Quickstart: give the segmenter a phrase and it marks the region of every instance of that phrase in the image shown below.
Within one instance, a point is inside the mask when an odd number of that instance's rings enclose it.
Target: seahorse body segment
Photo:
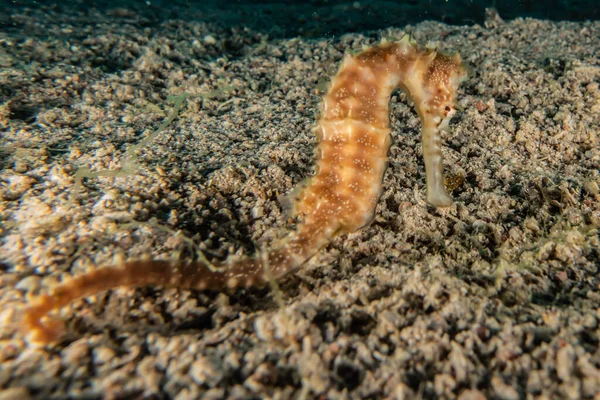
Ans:
[[[455,112],[454,104],[457,87],[466,74],[459,55],[450,56],[439,53],[433,49],[420,49],[406,34],[399,42],[383,42],[355,56],[346,55],[340,68],[322,102],[321,116],[314,130],[318,138],[317,157],[317,172],[302,185],[293,204],[293,213],[301,218],[302,222],[280,245],[270,250],[245,258],[231,258],[215,265],[209,265],[205,262],[180,263],[156,260],[128,262],[117,266],[104,267],[64,282],[47,294],[32,299],[24,315],[25,326],[31,333],[31,340],[41,342],[53,341],[61,334],[56,322],[44,321],[48,312],[61,308],[78,298],[119,286],[138,286],[153,285],[202,290],[216,290],[264,285],[271,279],[276,279],[295,270],[337,234],[352,232],[365,225],[372,219],[376,203],[380,196],[383,177],[387,164],[387,154],[391,142],[388,103],[393,89],[402,88],[414,102],[423,126],[422,137],[426,171],[427,201],[438,207],[448,206],[453,202],[443,186],[440,130],[444,129]]]

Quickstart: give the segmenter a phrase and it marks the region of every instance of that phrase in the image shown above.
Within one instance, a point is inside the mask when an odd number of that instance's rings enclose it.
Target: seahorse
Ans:
[[[57,340],[63,332],[60,324],[46,315],[52,311],[60,309],[76,299],[121,286],[141,287],[149,285],[200,290],[222,290],[266,285],[271,279],[277,279],[297,269],[337,235],[353,232],[368,224],[372,219],[381,193],[388,152],[391,142],[389,114],[389,99],[395,89],[400,88],[412,99],[422,124],[422,139],[426,173],[426,200],[437,208],[452,205],[452,199],[444,189],[440,131],[446,129],[455,112],[456,90],[466,74],[459,54],[446,55],[431,48],[419,48],[409,35],[404,35],[401,40],[394,42],[384,41],[355,55],[345,55],[338,72],[332,79],[329,88],[322,101],[320,117],[314,129],[318,141],[315,174],[304,181],[294,193],[292,212],[301,221],[295,230],[273,248],[250,256],[227,259],[213,265],[205,259],[187,263],[162,260],[143,260],[126,262],[121,265],[106,266],[63,282],[48,293],[32,298],[24,312],[24,325],[31,341],[45,343]]]

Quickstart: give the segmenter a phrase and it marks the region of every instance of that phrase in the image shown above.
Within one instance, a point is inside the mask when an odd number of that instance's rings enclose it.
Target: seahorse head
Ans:
[[[426,66],[423,82],[427,95],[425,99],[426,106],[424,111],[430,116],[439,129],[445,129],[452,116],[456,113],[455,106],[456,91],[459,85],[466,77],[466,70],[463,65],[459,53],[452,56],[446,55],[433,51],[430,55],[430,61]]]

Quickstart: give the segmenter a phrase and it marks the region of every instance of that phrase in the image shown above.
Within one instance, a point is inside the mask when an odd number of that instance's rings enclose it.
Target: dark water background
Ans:
[[[106,13],[129,24],[138,24],[142,27],[155,25],[167,20],[202,21],[216,23],[224,28],[243,27],[275,37],[322,37],[360,31],[381,29],[392,26],[399,27],[427,20],[435,20],[456,25],[470,25],[484,22],[486,8],[494,7],[503,19],[522,17],[557,20],[580,20],[600,18],[600,0],[506,0],[486,1],[464,0],[308,0],[300,1],[266,0],[259,1],[247,0],[130,0],[126,1],[92,0],[37,1],[29,0],[0,0],[0,30],[17,30],[21,28],[17,14],[31,13],[45,17],[60,18],[61,14],[81,13],[82,20],[92,12]]]

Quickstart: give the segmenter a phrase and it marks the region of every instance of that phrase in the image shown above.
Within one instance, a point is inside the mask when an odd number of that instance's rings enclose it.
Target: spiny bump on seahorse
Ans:
[[[422,123],[422,138],[426,172],[426,200],[437,208],[452,205],[452,200],[444,188],[440,131],[446,129],[455,112],[456,90],[466,74],[459,54],[445,55],[431,47],[419,48],[409,34],[400,40],[395,42],[384,41],[355,55],[346,54],[322,101],[320,116],[314,129],[318,141],[315,174],[298,185],[291,200],[291,213],[302,221],[279,245],[253,256],[234,258],[212,264],[203,257],[194,262],[185,263],[162,260],[139,260],[100,268],[65,281],[46,294],[33,298],[24,312],[24,326],[33,342],[54,342],[60,335],[60,328],[55,321],[48,321],[47,313],[61,308],[79,298],[120,286],[156,286],[203,290],[218,290],[260,286],[294,271],[336,235],[355,231],[369,223],[381,194],[383,177],[387,166],[387,156],[391,141],[388,103],[393,90],[400,88],[411,98]]]

